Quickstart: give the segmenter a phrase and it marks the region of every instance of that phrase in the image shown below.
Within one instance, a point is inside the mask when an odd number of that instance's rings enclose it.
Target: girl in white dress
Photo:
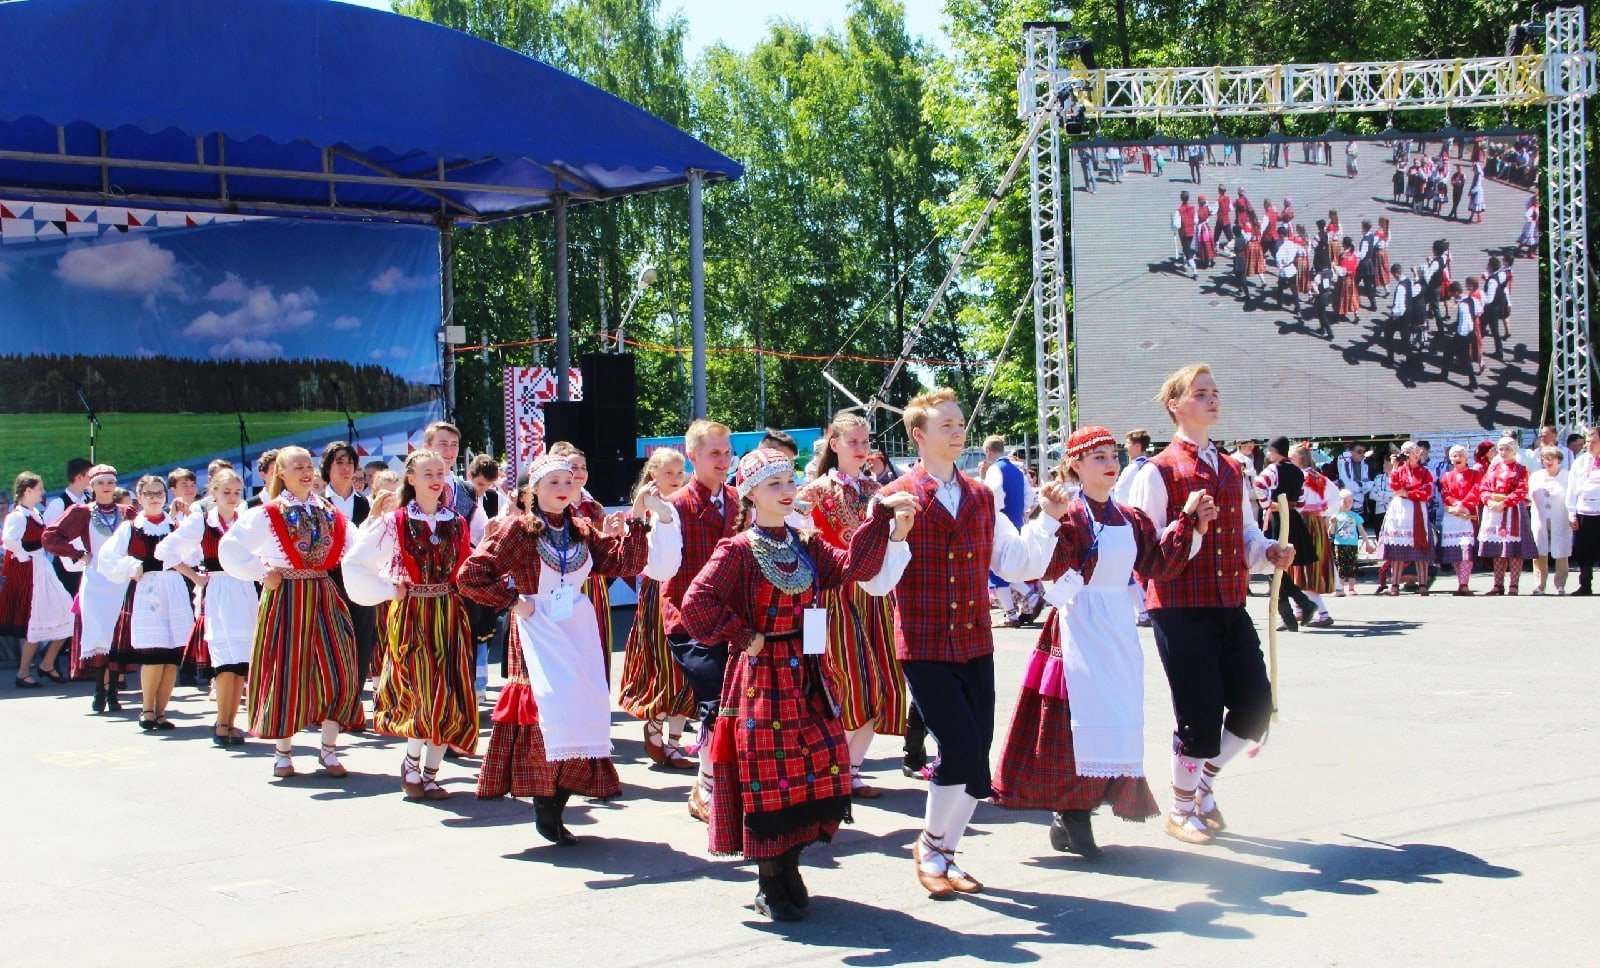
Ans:
[[[244,733],[234,725],[241,704],[256,631],[259,602],[255,584],[225,573],[217,553],[221,540],[235,522],[243,500],[243,481],[232,469],[221,469],[210,477],[208,488],[211,503],[204,511],[188,514],[178,528],[157,546],[156,554],[166,560],[204,569],[194,578],[196,607],[200,615],[198,626],[214,676],[217,717],[212,744],[221,748],[244,743]]]
[[[72,679],[92,679],[97,683],[92,708],[95,713],[121,710],[116,687],[116,672],[109,665],[110,646],[123,595],[121,589],[91,566],[121,522],[132,515],[132,511],[116,504],[117,472],[111,465],[99,464],[87,471],[93,500],[71,506],[43,532],[44,549],[58,558],[66,570],[83,574],[74,604],[77,619],[74,628],[70,673]]]
[[[146,731],[175,729],[165,715],[181,660],[195,621],[184,576],[198,577],[196,573],[170,555],[164,560],[157,552],[158,544],[173,531],[173,521],[164,510],[168,492],[163,478],[146,474],[134,488],[141,512],[120,525],[96,560],[96,568],[103,577],[116,584],[128,586],[112,639],[112,662],[139,668],[142,697],[140,728]]]
[[[17,476],[13,492],[17,502],[4,519],[3,534],[5,586],[0,592],[0,635],[10,635],[23,641],[16,684],[20,688],[35,688],[42,685],[31,676],[33,659],[40,646],[45,646],[45,655],[39,666],[39,675],[57,682],[65,681],[54,668],[63,643],[71,636],[73,627],[72,600],[56,574],[42,544],[45,526],[41,509],[44,493],[42,478],[30,471]]]
[[[1566,479],[1561,469],[1563,456],[1559,447],[1547,446],[1538,450],[1541,467],[1530,474],[1528,487],[1532,526],[1537,555],[1534,560],[1536,586],[1531,594],[1543,596],[1550,570],[1553,564],[1555,595],[1564,595],[1568,572],[1568,562],[1573,549],[1573,532],[1566,510]]]

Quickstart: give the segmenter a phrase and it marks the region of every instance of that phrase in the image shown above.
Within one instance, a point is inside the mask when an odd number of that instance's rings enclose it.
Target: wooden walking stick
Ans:
[[[1268,636],[1269,650],[1268,654],[1270,683],[1272,700],[1272,722],[1278,722],[1278,681],[1277,626],[1283,569],[1275,568],[1272,576],[1269,597]],[[1281,493],[1277,499],[1278,530],[1277,548],[1289,548],[1289,506],[1287,496]]]

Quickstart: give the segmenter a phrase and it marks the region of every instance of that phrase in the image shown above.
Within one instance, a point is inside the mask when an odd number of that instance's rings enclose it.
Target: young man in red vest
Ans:
[[[1019,529],[996,511],[990,489],[956,469],[966,441],[966,419],[951,389],[941,389],[912,398],[904,412],[904,424],[921,458],[914,468],[879,491],[882,496],[903,492],[916,496],[919,524],[910,534],[911,561],[896,588],[894,643],[915,705],[938,744],[941,757],[928,791],[925,828],[913,849],[919,883],[935,898],[980,891],[983,886],[954,863],[954,853],[979,801],[992,796],[989,764],[994,722],[994,664],[987,591],[989,571],[1012,583],[1040,578],[1055,547],[1058,520],[1068,505],[1058,486],[1049,484],[1038,493],[1043,514]]]
[[[684,627],[680,611],[687,588],[709,560],[719,541],[732,535],[739,508],[738,494],[727,483],[727,475],[733,459],[729,428],[720,423],[699,418],[685,432],[685,452],[693,466],[693,479],[668,498],[681,523],[682,549],[680,562],[666,562],[659,571],[647,568],[645,575],[659,582],[664,627],[672,655],[693,692],[701,719],[701,743],[708,743],[716,719],[727,656],[726,644],[704,645],[693,639]],[[698,779],[689,796],[688,809],[692,817],[707,823],[710,801],[713,796],[709,751],[701,757]]]
[[[1149,582],[1148,604],[1156,642],[1171,689],[1176,723],[1173,771],[1174,807],[1166,822],[1166,833],[1188,844],[1208,844],[1225,825],[1211,788],[1225,763],[1265,736],[1272,709],[1271,689],[1257,633],[1245,606],[1251,571],[1292,565],[1295,550],[1278,548],[1248,513],[1247,482],[1237,463],[1221,456],[1208,434],[1220,415],[1219,391],[1208,364],[1191,364],[1170,376],[1157,396],[1176,426],[1171,444],[1142,468],[1131,486],[1129,504],[1146,512],[1159,530],[1180,514],[1191,491],[1208,494],[1203,504],[1218,511],[1206,532],[1196,536],[1189,561],[1174,577]]]

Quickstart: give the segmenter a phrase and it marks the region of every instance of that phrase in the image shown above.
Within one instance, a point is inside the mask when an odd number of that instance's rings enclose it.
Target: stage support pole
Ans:
[[[707,413],[707,388],[704,282],[703,221],[703,192],[704,172],[692,169],[687,172],[689,209],[692,348],[693,414],[696,419],[705,418]]]
[[[453,224],[447,220],[441,220],[439,227],[439,252],[441,272],[441,309],[440,338],[444,392],[445,419],[454,422],[456,409],[456,365],[454,348],[448,338],[449,328],[453,323],[454,302],[453,279]]]
[[[555,227],[555,276],[556,298],[558,400],[570,401],[570,336],[567,216],[567,196],[558,194],[555,199],[554,209]]]

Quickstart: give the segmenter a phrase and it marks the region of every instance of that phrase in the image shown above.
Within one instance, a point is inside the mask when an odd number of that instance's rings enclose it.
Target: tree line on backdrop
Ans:
[[[1067,4],[1028,0],[944,0],[945,39],[911,38],[899,0],[856,0],[844,25],[824,32],[779,19],[749,52],[712,45],[692,61],[686,56],[684,18],[659,0],[398,0],[400,12],[445,24],[535,57],[649,110],[746,165],[741,182],[709,186],[706,197],[706,321],[709,346],[761,347],[798,354],[894,357],[1025,133],[1015,111],[1023,23],[1072,16],[1070,30],[1095,42],[1101,67],[1381,60],[1493,55],[1502,51],[1512,16],[1498,0],[1358,0],[1336,5],[1239,4],[1222,0],[1088,0]],[[657,281],[641,291],[626,333],[644,343],[687,347],[690,338],[686,194],[675,192],[576,209],[571,218],[571,309],[576,353],[596,348],[602,319],[613,333],[646,261],[657,269]],[[457,315],[471,341],[506,342],[554,336],[553,220],[534,219],[457,233]],[[1004,200],[913,355],[958,363],[994,359],[1032,280],[1028,195],[1024,179]],[[813,424],[846,400],[830,392],[817,363],[737,352],[708,358],[708,408],[738,426]],[[486,427],[499,439],[503,408],[497,371],[502,364],[554,363],[554,347],[544,344],[458,358],[458,417],[470,439]],[[1017,436],[1035,429],[1035,344],[1026,330],[1012,339],[981,418],[986,427]],[[679,353],[641,352],[638,361],[641,434],[659,434],[683,425],[690,399],[688,359]],[[1191,137],[1209,134],[1215,122],[1227,136],[1263,136],[1264,118],[1106,123],[1098,133],[1110,138]],[[1406,129],[1497,127],[1507,119],[1500,111],[1408,112],[1395,122]],[[1284,118],[1284,133],[1378,132],[1386,116],[1316,116]],[[883,381],[887,365],[844,360],[831,367],[835,376],[865,398]],[[988,367],[931,368],[971,406],[990,374]],[[1510,111],[1512,124],[1538,125],[1541,107]],[[887,396],[909,397],[917,377],[907,372]]]

